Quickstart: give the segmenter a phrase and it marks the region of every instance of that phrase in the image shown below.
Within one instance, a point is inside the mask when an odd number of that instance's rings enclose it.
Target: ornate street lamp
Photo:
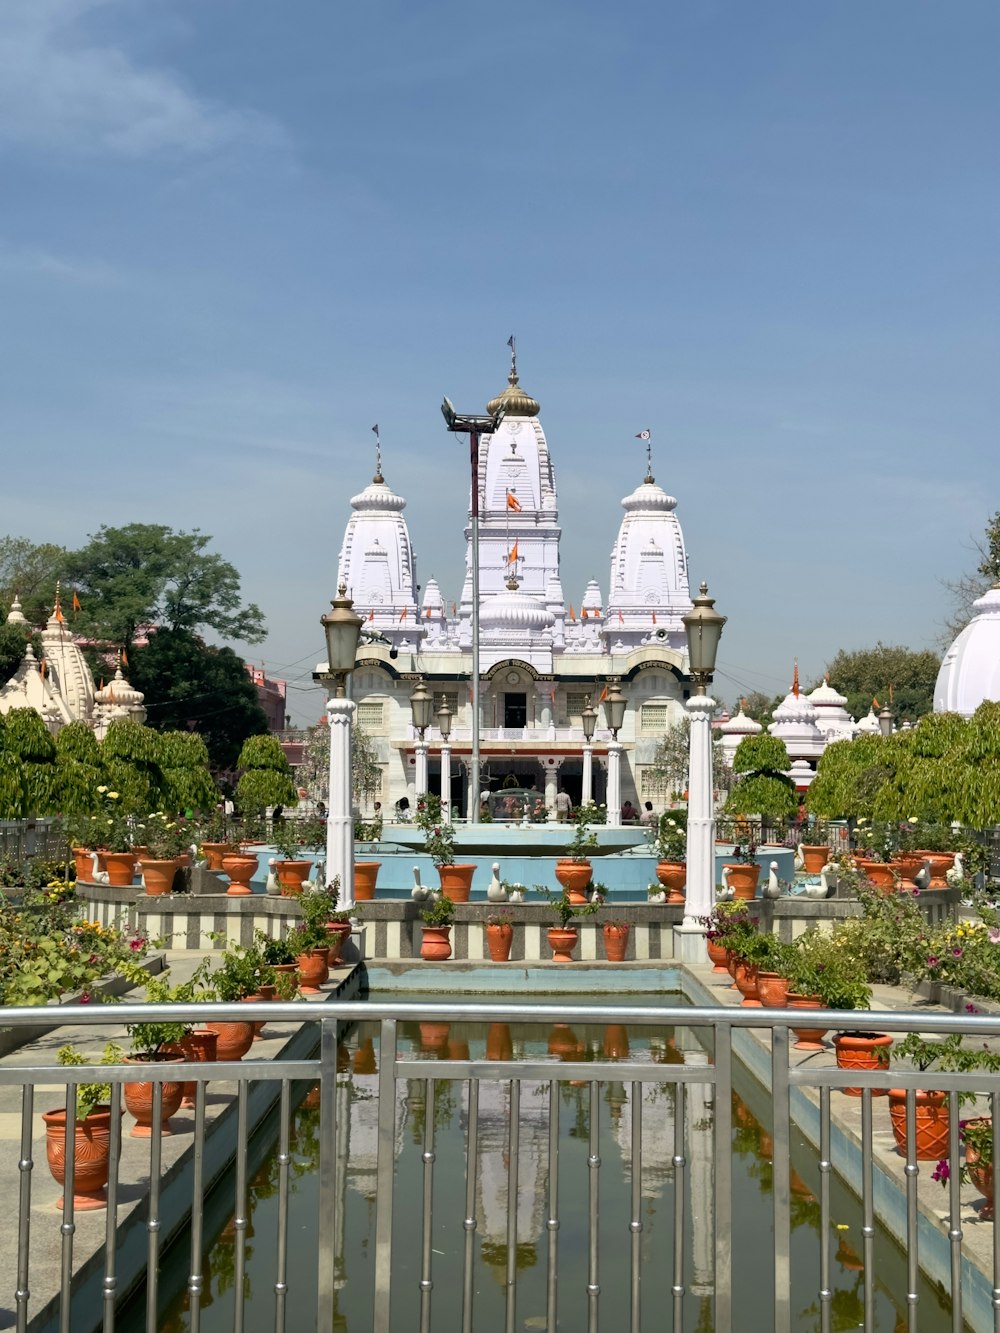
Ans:
[[[583,804],[589,804],[593,798],[592,786],[593,740],[597,718],[597,711],[590,698],[582,711],[582,723],[585,740],[583,751],[583,766],[581,799]]]
[[[609,728],[614,739],[617,741],[618,733],[622,726],[626,709],[626,700],[620,690],[617,678],[610,685],[605,703],[605,712]]]
[[[690,718],[687,847],[687,878],[684,921],[675,931],[677,939],[676,955],[684,962],[703,961],[705,928],[698,919],[709,916],[714,906],[714,826],[711,721],[716,702],[707,695],[707,687],[713,678],[719,642],[726,619],[714,609],[714,599],[708,596],[707,584],[703,583],[690,612],[682,618],[687,636],[690,674],[695,687],[686,705]]]
[[[410,696],[410,705],[413,725],[418,734],[416,747],[415,782],[415,794],[417,798],[424,797],[428,788],[428,768],[427,761],[428,749],[425,737],[426,731],[431,722],[433,707],[433,699],[421,677]]]
[[[619,681],[615,677],[608,688],[604,704],[607,724],[613,739],[608,743],[607,764],[607,821],[610,826],[617,827],[621,822],[621,746],[618,741],[618,734],[624,720],[626,701],[619,688]]]
[[[437,723],[442,742],[440,753],[442,816],[448,823],[452,822],[451,799],[451,754],[449,742],[452,725],[452,714],[445,698],[436,715]]]
[[[351,751],[353,718],[356,705],[346,695],[346,679],[354,670],[363,619],[354,613],[352,600],[347,597],[346,585],[341,583],[330,610],[321,617],[327,646],[326,671],[320,673],[322,679],[335,685],[326,707],[330,736],[329,780],[326,855],[326,873],[328,881],[339,878],[340,908],[347,910],[354,904],[354,842]]]

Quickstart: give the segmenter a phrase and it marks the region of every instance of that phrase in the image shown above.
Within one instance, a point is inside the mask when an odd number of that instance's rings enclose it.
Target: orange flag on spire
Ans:
[[[652,614],[652,622],[654,625],[657,623],[657,619],[655,611],[653,611]]]
[[[81,605],[77,594],[74,590],[72,600],[72,609],[74,613],[78,613],[81,609]]]
[[[569,619],[575,623],[576,619],[575,611],[571,603],[568,609]]]
[[[880,708],[880,704],[877,697],[873,697],[872,704],[872,710]]]
[[[514,493],[508,490],[506,494],[506,498],[507,508],[514,511],[519,512],[522,510],[522,506]]]
[[[513,547],[506,557],[506,561],[509,565],[515,563],[518,559],[518,543],[516,540]]]
[[[793,681],[792,690],[795,697],[799,697],[800,693],[800,688],[798,666],[797,658],[795,659],[793,673]]]
[[[126,668],[129,665],[127,653],[124,647],[123,647],[121,655],[121,662]]]
[[[401,612],[399,619],[400,623],[407,619],[408,615],[408,608],[404,607]]]
[[[369,622],[374,621],[375,617],[375,612],[374,608],[372,608],[367,618]]]
[[[588,612],[586,607],[581,607],[581,619],[583,620],[588,619]]]

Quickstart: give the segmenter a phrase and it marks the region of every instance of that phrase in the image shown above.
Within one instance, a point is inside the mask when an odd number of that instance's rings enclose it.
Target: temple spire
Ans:
[[[379,484],[384,484],[384,477],[382,473],[382,464],[379,426],[377,422],[372,428],[372,430],[376,438],[376,470],[372,483]]]

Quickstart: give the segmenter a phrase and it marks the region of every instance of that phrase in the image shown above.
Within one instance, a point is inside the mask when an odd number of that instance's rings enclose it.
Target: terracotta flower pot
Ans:
[[[510,1025],[506,1023],[494,1023],[489,1025],[486,1037],[486,1059],[494,1061],[510,1061],[513,1057],[513,1046]]]
[[[818,874],[822,871],[823,867],[829,861],[830,851],[828,845],[808,844],[800,844],[799,850],[802,855],[804,873],[813,874]]]
[[[993,1161],[981,1162],[978,1150],[971,1144],[965,1143],[965,1159],[970,1181],[984,1195],[984,1203],[980,1209],[979,1216],[981,1221],[994,1221],[994,1188]],[[992,1126],[992,1120],[986,1116],[967,1121],[967,1126]]]
[[[667,903],[683,903],[685,899],[686,873],[686,863],[675,861],[659,861],[656,866],[655,871],[658,882],[667,890]]]
[[[925,858],[915,853],[900,854],[894,862],[898,866],[901,879],[901,885],[911,889],[915,887],[914,878],[920,872],[924,865]]]
[[[93,882],[93,851],[80,847],[72,847],[72,853],[75,864],[77,882]]]
[[[450,1031],[450,1024],[446,1022],[423,1021],[419,1023],[420,1041],[420,1048],[426,1052],[440,1052],[447,1047]]]
[[[351,923],[347,922],[327,922],[328,954],[328,966],[332,967],[339,964],[345,945],[351,934]]]
[[[623,1024],[610,1024],[605,1027],[602,1050],[605,1057],[611,1059],[622,1059],[627,1058],[630,1052],[630,1047],[627,1026]]]
[[[356,862],[354,866],[354,895],[355,901],[366,901],[374,899],[378,874],[382,862]]]
[[[733,891],[735,899],[748,901],[755,898],[761,868],[758,864],[734,863],[725,865],[724,869],[728,872],[728,882]]]
[[[130,1133],[131,1138],[148,1138],[152,1136],[153,1114],[153,1095],[155,1086],[154,1082],[124,1082],[123,1087],[125,1105],[136,1121]],[[184,1086],[181,1081],[163,1081],[162,1086],[161,1117],[161,1134],[171,1135],[170,1118],[180,1108]],[[163,1055],[151,1060],[125,1056],[125,1063],[134,1065],[163,1064],[176,1064],[182,1062],[183,1057],[176,1055]]]
[[[136,856],[134,851],[122,852],[109,852],[103,853],[104,867],[107,871],[109,886],[126,888],[131,887],[135,878],[136,868]]]
[[[742,997],[741,1003],[742,1007],[762,1007],[757,985],[757,967],[741,959],[736,960],[735,978],[736,986]]]
[[[286,963],[284,964],[276,964],[272,965],[275,973],[294,976],[297,987],[300,983],[299,969],[296,963]]]
[[[377,1065],[373,1038],[369,1036],[359,1041],[358,1049],[354,1055],[352,1068],[354,1073],[368,1075],[377,1073]]]
[[[192,1030],[185,1036],[180,1044],[181,1053],[185,1061],[189,1063],[215,1062],[217,1057],[218,1033],[207,1028]],[[190,1108],[195,1106],[197,1084],[196,1080],[183,1083],[182,1108]]]
[[[758,971],[757,980],[757,986],[759,999],[762,1007],[783,1008],[787,1006],[787,998],[790,985],[788,978],[776,973]]]
[[[257,857],[245,855],[238,853],[229,853],[223,856],[222,867],[223,871],[230,879],[230,886],[226,893],[230,896],[247,896],[253,893],[250,882],[258,866]]]
[[[917,1090],[915,1095],[916,1159],[937,1161],[949,1157],[949,1110],[947,1093],[933,1090]],[[888,1095],[890,1118],[897,1147],[901,1155],[907,1156],[908,1143],[906,1123],[906,1089],[890,1089]]]
[[[839,1068],[852,1069],[878,1070],[887,1068],[889,1061],[888,1051],[894,1040],[890,1034],[856,1033],[837,1034],[833,1039],[836,1052],[836,1061]],[[847,1095],[860,1096],[863,1090],[857,1086],[842,1089]],[[872,1089],[872,1096],[885,1096],[885,1089]]]
[[[548,928],[547,937],[549,944],[553,951],[553,962],[560,963],[568,963],[572,961],[572,953],[576,946],[578,938],[578,929],[574,927],[564,927],[559,926]]]
[[[610,962],[624,962],[630,934],[630,925],[626,923],[605,923],[602,928],[602,933],[606,958]]]
[[[84,1121],[75,1121],[73,1207],[79,1211],[95,1210],[106,1207],[107,1200],[105,1187],[109,1176],[111,1116],[110,1107],[97,1107]],[[58,1184],[64,1185],[66,1166],[66,1111],[62,1108],[42,1113],[42,1118],[46,1127],[46,1155],[51,1174]],[[65,1199],[61,1197],[57,1205],[61,1210]]]
[[[200,847],[207,862],[207,868],[211,871],[222,871],[224,855],[236,853],[238,849],[232,844],[224,842],[203,842]]]
[[[899,863],[895,861],[886,862],[874,861],[864,862],[864,873],[871,883],[883,893],[890,893],[896,890],[898,880],[901,876],[901,868]]]
[[[514,935],[513,924],[509,923],[486,924],[486,938],[489,954],[492,961],[509,961]]]
[[[300,978],[300,987],[303,993],[319,993],[320,987],[329,980],[328,951],[326,947],[315,947],[299,955],[297,961]]]
[[[706,938],[706,949],[709,960],[713,965],[713,971],[717,973],[727,973],[728,969],[726,965],[727,950],[721,943]]]
[[[955,852],[934,852],[924,851],[917,854],[930,863],[930,876],[929,889],[943,889],[948,887],[946,876],[946,871],[954,866]]]
[[[795,1049],[810,1051],[821,1051],[825,1049],[823,1038],[828,1030],[827,1027],[817,1027],[797,1026],[792,1029],[798,1039],[794,1044]],[[806,996],[789,991],[785,1006],[791,1009],[821,1010],[824,1008],[817,996]]]
[[[313,864],[311,860],[301,859],[285,859],[275,861],[275,870],[281,889],[281,895],[295,897],[300,896],[303,890],[303,883],[308,877]]]
[[[420,949],[420,955],[424,960],[433,961],[441,961],[452,957],[452,949],[450,937],[451,931],[451,925],[434,926],[424,925]]]
[[[437,866],[441,890],[443,894],[454,902],[469,902],[472,881],[476,868],[474,864],[454,864]]]
[[[213,1022],[209,1021],[205,1026],[217,1035],[216,1059],[221,1062],[239,1061],[252,1048],[254,1032],[254,1024],[250,1022],[224,1021]]]
[[[171,893],[175,876],[177,871],[177,864],[175,859],[155,859],[143,857],[139,860],[140,869],[145,883],[146,895],[151,896],[165,895]]]
[[[586,890],[592,879],[592,868],[589,860],[580,861],[565,858],[557,860],[554,873],[557,880],[564,890],[570,902],[580,905],[587,901]]]

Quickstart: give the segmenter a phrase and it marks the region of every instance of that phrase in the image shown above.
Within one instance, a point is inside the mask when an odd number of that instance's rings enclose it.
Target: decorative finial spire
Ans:
[[[516,346],[515,334],[511,334],[506,345],[511,349],[511,359],[510,382],[512,385],[517,383]]]
[[[384,479],[382,472],[382,465],[379,426],[377,422],[372,428],[372,430],[376,438],[376,471],[373,479],[373,483],[378,484],[384,484]]]
[[[795,697],[798,698],[800,694],[800,687],[799,678],[798,663],[797,658],[794,661],[793,680],[792,691]]]
[[[647,456],[647,468],[646,475],[644,480],[646,484],[653,484],[655,479],[652,473],[651,458],[651,432],[648,428],[637,433],[635,438],[645,443]]]
[[[64,625],[64,617],[61,609],[60,600],[60,582],[57,580],[55,592],[55,599],[53,613],[53,617],[60,625]]]

